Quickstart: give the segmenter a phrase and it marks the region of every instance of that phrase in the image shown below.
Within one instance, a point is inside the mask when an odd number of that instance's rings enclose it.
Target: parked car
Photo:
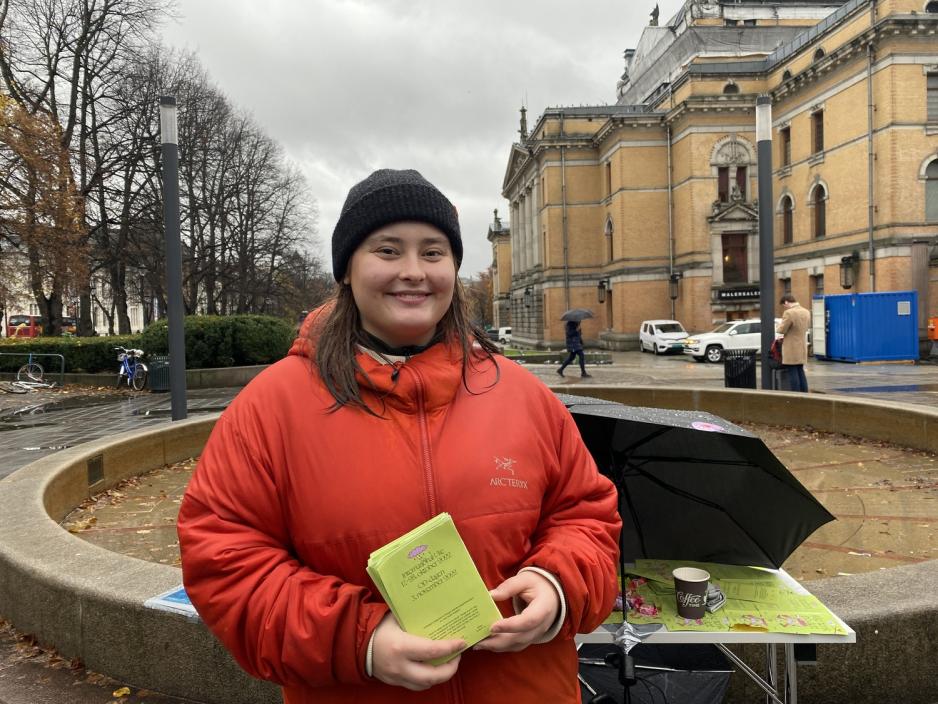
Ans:
[[[761,319],[755,318],[743,320],[725,322],[711,331],[706,333],[690,335],[683,341],[685,354],[692,356],[696,361],[701,362],[705,360],[716,364],[723,360],[724,350],[731,349],[750,349],[761,350]],[[781,319],[775,319],[776,326]]]
[[[29,315],[10,315],[7,320],[7,326],[6,333],[8,337],[37,337],[43,334],[43,321],[39,316]]]
[[[489,327],[485,331],[486,335],[492,340],[500,343],[501,344],[506,344],[510,343],[512,330],[511,327],[501,327],[497,328]]]
[[[680,322],[673,320],[648,320],[641,323],[639,335],[640,351],[645,352],[650,351],[657,355],[670,352],[682,352],[684,347],[681,341],[689,335]]]

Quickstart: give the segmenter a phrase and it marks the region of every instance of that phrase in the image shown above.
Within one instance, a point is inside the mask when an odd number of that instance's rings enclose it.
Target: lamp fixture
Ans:
[[[669,296],[672,301],[677,299],[679,294],[679,283],[683,276],[683,272],[672,272],[669,277]]]
[[[606,297],[606,292],[611,290],[611,286],[609,278],[600,279],[597,285],[597,298],[599,303],[605,303]]]
[[[851,289],[855,283],[860,260],[860,252],[855,250],[849,255],[842,257],[840,263],[840,281],[842,289]]]
[[[525,286],[523,294],[524,306],[530,308],[533,301],[533,290],[531,286]]]

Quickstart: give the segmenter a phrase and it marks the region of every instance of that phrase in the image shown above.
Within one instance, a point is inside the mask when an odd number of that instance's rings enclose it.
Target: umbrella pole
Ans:
[[[631,688],[636,682],[636,678],[633,658],[628,654],[623,645],[621,655],[617,658],[618,672],[618,678],[623,687],[624,703],[630,704],[631,700],[630,692]],[[619,543],[620,550],[619,557],[619,585],[622,608],[623,627],[627,616],[628,606],[626,599],[626,580],[624,546],[624,531],[620,530]],[[618,509],[622,520],[624,505],[626,501],[624,482],[624,477],[621,473],[619,477],[620,481],[617,486]],[[640,528],[638,533],[641,539]]]

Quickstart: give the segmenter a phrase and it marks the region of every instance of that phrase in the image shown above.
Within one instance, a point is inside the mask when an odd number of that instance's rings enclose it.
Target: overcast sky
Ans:
[[[177,0],[178,20],[167,22],[163,34],[166,44],[195,51],[213,80],[238,108],[247,109],[304,172],[319,206],[319,254],[330,263],[329,240],[348,188],[377,168],[416,168],[454,202],[460,214],[465,252],[461,274],[475,274],[491,264],[491,248],[485,237],[495,207],[507,222],[507,204],[500,192],[511,143],[518,139],[519,107],[525,101],[531,128],[546,107],[612,104],[623,65],[622,51],[636,45],[655,3],[614,0],[473,0]],[[660,1],[662,25],[681,7],[681,0]]]

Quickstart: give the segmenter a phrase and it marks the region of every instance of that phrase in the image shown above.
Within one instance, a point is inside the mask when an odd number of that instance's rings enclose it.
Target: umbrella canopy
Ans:
[[[575,308],[567,311],[559,318],[563,321],[571,321],[578,322],[587,319],[593,318],[594,314],[591,310],[582,308]]]
[[[788,556],[816,529],[834,518],[792,475],[758,437],[712,414],[636,407],[590,398],[561,394],[601,472],[611,478],[619,490],[620,513],[623,520],[622,551],[626,561],[642,558],[689,560],[779,568]]]

